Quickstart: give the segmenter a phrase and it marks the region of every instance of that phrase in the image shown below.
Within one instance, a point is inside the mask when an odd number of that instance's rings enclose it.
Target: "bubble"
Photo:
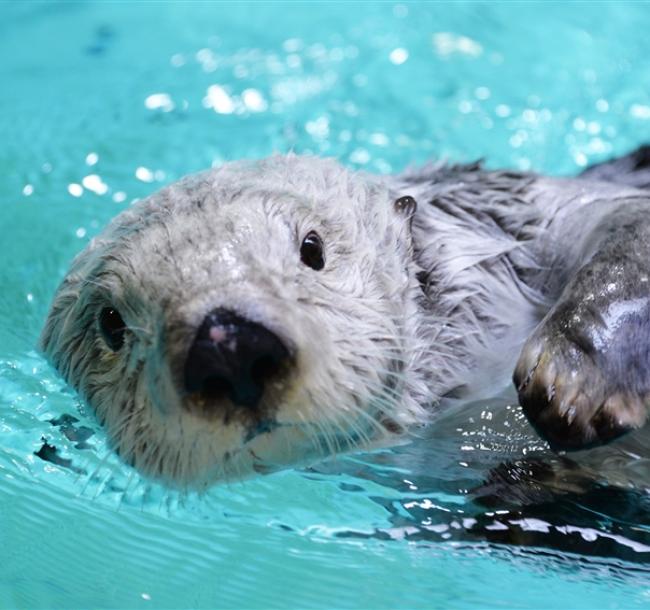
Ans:
[[[354,163],[361,164],[365,164],[369,162],[371,157],[367,150],[362,148],[358,148],[351,153],[350,157],[350,161]]]
[[[646,105],[638,104],[633,104],[630,109],[630,115],[634,117],[639,119],[646,120],[650,119],[650,106]]]
[[[149,95],[144,102],[145,107],[151,110],[161,110],[164,112],[168,112],[174,109],[175,106],[169,94],[165,93],[157,93]]]
[[[485,100],[489,98],[491,94],[490,89],[484,86],[481,86],[476,88],[474,93],[476,98],[480,100]]]
[[[84,188],[93,192],[99,195],[103,195],[107,193],[109,187],[102,180],[100,176],[96,174],[89,174],[83,178],[82,183]]]
[[[574,154],[574,160],[577,165],[581,167],[582,167],[586,166],[588,161],[587,157],[583,152],[579,151]]]
[[[204,107],[213,109],[216,113],[223,114],[229,114],[234,112],[235,108],[233,100],[223,87],[215,84],[208,87],[206,95],[203,99],[203,103]]]
[[[303,45],[301,40],[296,38],[292,38],[284,41],[282,46],[284,51],[288,53],[294,53],[300,50]]]
[[[329,133],[329,120],[324,116],[312,121],[308,121],[305,126],[305,130],[313,137],[319,139],[323,139],[328,137]]]
[[[74,183],[69,183],[67,191],[68,190],[69,194],[75,197],[81,197],[83,193],[83,188],[80,184]]]
[[[396,65],[400,65],[406,62],[409,56],[408,50],[400,47],[396,48],[390,53],[389,58],[392,63]]]
[[[573,120],[573,128],[577,131],[583,131],[586,129],[586,125],[587,125],[585,120],[579,117]]]
[[[371,134],[369,139],[371,143],[375,145],[384,147],[389,144],[389,140],[386,134],[380,132],[376,132]]]
[[[289,54],[286,59],[287,66],[292,69],[297,69],[301,68],[302,64],[302,60],[298,54]]]
[[[183,54],[178,53],[173,55],[172,55],[170,59],[170,63],[172,66],[177,68],[182,66],[186,64],[186,60]]]
[[[476,41],[468,37],[447,32],[434,33],[432,39],[434,48],[437,54],[443,57],[449,56],[455,54],[464,54],[473,57],[477,57],[481,55],[483,51],[483,47]]]
[[[250,88],[243,91],[242,96],[242,100],[247,109],[253,112],[261,112],[267,109],[268,105],[262,94],[256,89]]]
[[[590,121],[587,125],[587,132],[591,135],[596,135],[600,133],[601,129],[601,124],[596,121]]]
[[[144,182],[153,182],[154,178],[154,175],[152,171],[145,167],[141,166],[136,169],[135,174],[136,178]]]

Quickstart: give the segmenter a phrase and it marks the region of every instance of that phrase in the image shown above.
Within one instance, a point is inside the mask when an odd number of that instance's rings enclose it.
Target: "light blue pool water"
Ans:
[[[520,512],[505,496],[480,505],[473,492],[490,469],[540,447],[512,408],[512,437],[499,436],[469,418],[405,447],[216,488],[203,497],[182,497],[141,480],[113,457],[98,426],[33,348],[49,301],[72,256],[122,208],[181,175],[232,159],[292,150],[335,156],[352,166],[388,173],[437,155],[465,161],[485,156],[489,164],[566,174],[650,140],[650,5],[641,3],[439,3],[435,4],[111,2],[0,2],[0,519],[0,608],[646,608],[650,606],[650,501],[643,489],[563,497]],[[486,402],[473,412],[488,423],[495,403]],[[478,429],[475,440],[462,433]],[[66,425],[63,414],[79,419]]]

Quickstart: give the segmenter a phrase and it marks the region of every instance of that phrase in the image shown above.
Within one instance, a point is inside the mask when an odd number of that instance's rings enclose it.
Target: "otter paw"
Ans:
[[[518,394],[519,402],[533,427],[554,449],[577,450],[608,442],[627,432],[642,426],[646,418],[649,395],[627,391],[613,376],[602,355],[594,351],[590,345],[582,345],[559,332],[545,334],[543,328],[526,341],[518,361],[513,378]]]

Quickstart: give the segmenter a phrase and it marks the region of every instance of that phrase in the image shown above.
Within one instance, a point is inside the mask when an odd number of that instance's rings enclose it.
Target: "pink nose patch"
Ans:
[[[211,341],[216,344],[220,343],[226,339],[227,335],[223,327],[221,326],[214,326],[210,328],[209,335]]]

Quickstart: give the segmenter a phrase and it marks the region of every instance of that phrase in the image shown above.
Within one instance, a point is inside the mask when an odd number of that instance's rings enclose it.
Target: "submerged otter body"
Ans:
[[[143,473],[173,485],[196,487],[314,460],[324,456],[392,441],[412,426],[429,422],[446,404],[488,396],[506,386],[514,371],[520,400],[534,426],[557,447],[580,448],[603,442],[645,422],[650,365],[650,257],[649,195],[643,190],[586,178],[552,179],[525,173],[483,170],[479,164],[460,166],[433,165],[390,178],[354,173],[331,160],[289,155],[256,162],[237,162],[179,181],[124,211],[77,257],[55,296],[40,342],[49,359],[93,409],[119,454]],[[621,170],[603,178],[639,186]]]

